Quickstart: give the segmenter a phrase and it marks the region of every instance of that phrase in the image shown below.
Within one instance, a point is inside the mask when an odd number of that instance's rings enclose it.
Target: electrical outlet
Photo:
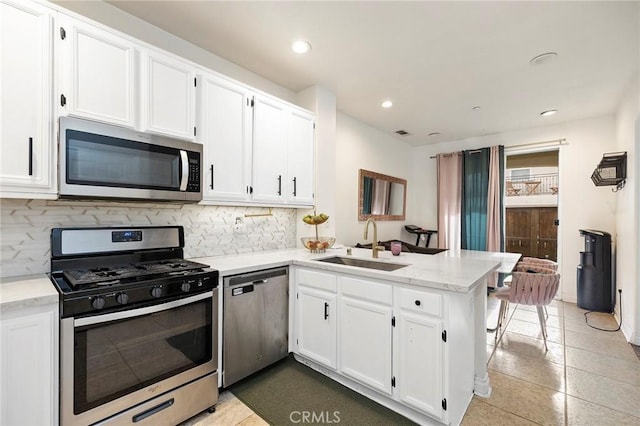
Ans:
[[[244,233],[246,230],[246,226],[244,223],[242,218],[240,217],[236,217],[234,227],[234,232],[237,233]]]

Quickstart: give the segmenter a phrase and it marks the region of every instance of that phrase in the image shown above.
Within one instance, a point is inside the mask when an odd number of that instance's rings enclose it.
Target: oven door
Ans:
[[[217,328],[216,323],[217,289],[205,293],[157,305],[124,311],[80,318],[66,318],[61,321],[61,425],[87,425],[107,418],[138,404],[214,372],[217,367]]]
[[[79,196],[198,201],[202,199],[200,168],[202,153],[202,145],[140,132],[128,129],[72,118],[62,117],[60,121],[60,196]]]

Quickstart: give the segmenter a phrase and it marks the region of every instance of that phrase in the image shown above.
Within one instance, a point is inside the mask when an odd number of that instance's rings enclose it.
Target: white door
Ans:
[[[2,396],[0,406],[0,425],[58,425],[58,411],[57,354],[58,350],[57,337],[57,307],[49,311],[0,320],[0,392]]]
[[[142,88],[142,107],[143,129],[150,132],[192,140],[196,137],[195,120],[195,70],[191,65],[155,51],[145,51],[143,55],[143,66],[141,82]]]
[[[396,374],[396,383],[399,399],[403,402],[414,408],[439,418],[443,416],[442,401],[444,397],[443,388],[443,344],[442,337],[443,325],[442,321],[425,315],[412,313],[401,310],[397,318],[397,339],[395,344],[394,363]]]
[[[336,334],[337,328],[336,313],[336,295],[328,292],[303,286],[298,286],[297,317],[297,350],[299,354],[329,367],[336,368]]]
[[[205,160],[203,164],[204,200],[243,201],[248,198],[248,187],[250,172],[251,113],[249,92],[246,88],[212,75],[205,75],[198,89],[200,94],[199,102],[201,115],[197,126],[201,129]]]
[[[253,200],[280,203],[284,200],[283,195],[287,184],[285,175],[286,169],[287,105],[274,99],[255,96],[254,100],[252,170],[252,178]]]
[[[390,395],[391,391],[392,345],[392,308],[390,307],[342,295],[340,299],[339,353],[339,367],[341,373],[372,388]]]
[[[51,164],[53,160],[51,91],[52,83],[52,51],[51,47],[52,27],[52,17],[47,9],[31,2],[17,2],[8,4],[0,3],[0,182],[4,195],[6,191],[19,192],[54,192]]]
[[[313,205],[314,201],[314,178],[315,174],[314,169],[314,116],[300,111],[292,110],[288,116],[288,124],[289,130],[287,148],[288,153],[287,160],[288,190],[286,194],[286,198],[289,203],[304,205]]]
[[[62,113],[130,127],[135,127],[135,98],[136,94],[135,65],[136,46],[133,42],[112,33],[60,14],[60,31],[56,38],[60,49],[57,61],[60,78],[60,104]]]

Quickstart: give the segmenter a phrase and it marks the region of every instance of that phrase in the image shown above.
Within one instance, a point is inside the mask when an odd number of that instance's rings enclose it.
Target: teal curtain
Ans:
[[[369,177],[364,176],[363,179],[363,214],[367,215],[371,213],[372,206],[373,192],[374,179]]]
[[[487,228],[487,205],[489,172],[490,148],[483,148],[477,150],[463,151],[463,175],[461,215],[461,248],[472,250],[486,250],[487,244],[486,238]]]

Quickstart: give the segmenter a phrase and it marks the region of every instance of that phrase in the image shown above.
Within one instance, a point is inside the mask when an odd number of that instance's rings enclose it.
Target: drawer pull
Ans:
[[[419,300],[415,300],[415,305],[417,306],[421,306],[421,301]]]

